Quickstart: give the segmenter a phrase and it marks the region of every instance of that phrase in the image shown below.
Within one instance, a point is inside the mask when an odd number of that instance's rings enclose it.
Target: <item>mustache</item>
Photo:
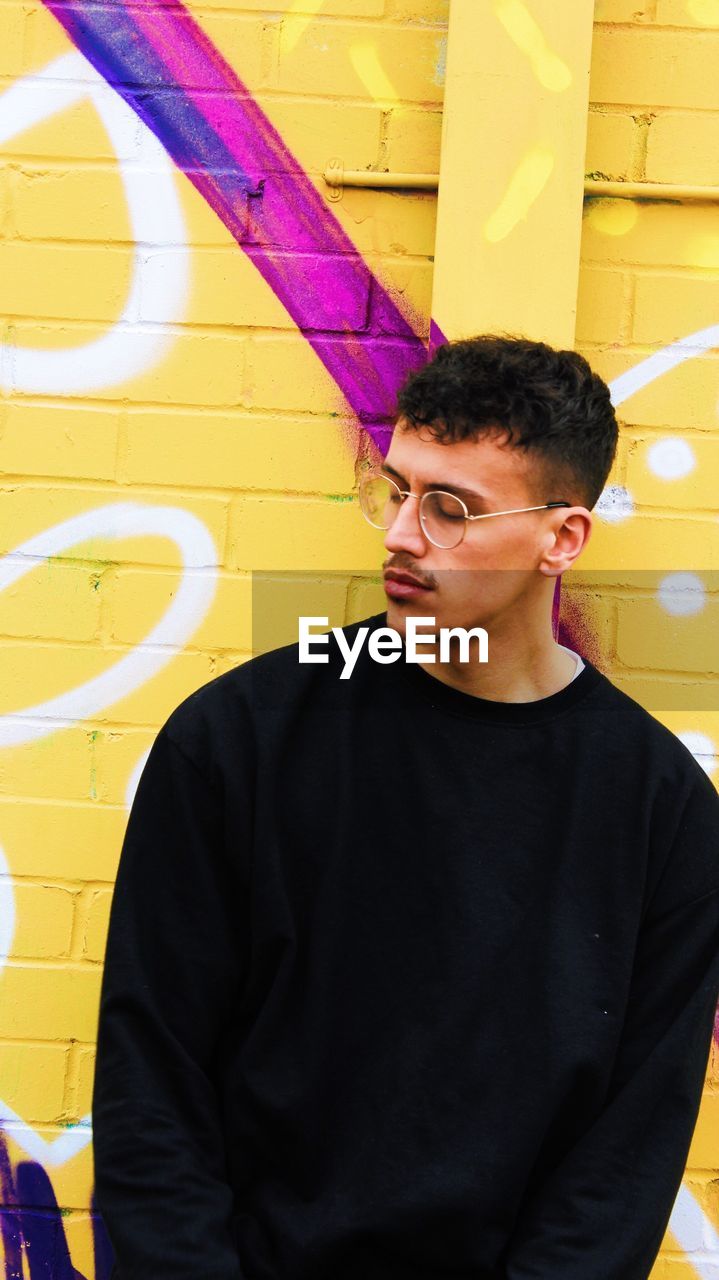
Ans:
[[[383,573],[388,573],[407,574],[416,579],[421,585],[431,589],[437,587],[437,580],[431,575],[425,575],[411,564],[407,564],[396,561],[388,561],[382,565]]]

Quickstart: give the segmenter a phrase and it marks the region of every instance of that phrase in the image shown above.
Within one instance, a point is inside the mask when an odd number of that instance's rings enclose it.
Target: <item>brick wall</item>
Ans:
[[[321,174],[334,157],[350,169],[438,172],[448,0],[282,0],[272,12],[259,3],[197,3],[188,8],[297,161],[296,176],[317,192],[326,215],[327,252],[282,242],[282,288],[271,288],[231,219],[239,201],[198,191],[180,115],[192,86],[166,74],[159,140],[89,55],[102,54],[101,32],[83,51],[47,5],[3,1],[0,58],[0,535],[4,569],[1,622],[0,899],[0,1098],[10,1170],[2,1213],[16,1213],[18,1161],[33,1161],[50,1182],[43,1210],[55,1213],[74,1265],[83,1276],[107,1276],[101,1221],[93,1214],[90,1114],[95,1024],[109,903],[128,806],[156,729],[184,695],[251,653],[251,572],[267,568],[334,572],[326,597],[332,626],[383,601],[355,573],[377,565],[379,544],[349,499],[369,437],[324,357],[290,310],[306,296],[324,297],[339,257],[329,235],[344,235],[366,271],[354,293],[348,362],[385,347],[371,307],[384,290],[396,310],[398,375],[428,336],[437,198],[431,193],[348,189],[334,202]],[[606,1],[597,5],[586,167],[589,173],[617,179],[717,184],[719,15],[713,0],[658,0],[645,6]],[[676,340],[713,323],[719,246],[715,206],[596,200],[586,202],[577,331],[579,348],[610,379]],[[664,375],[626,402],[614,486],[632,499],[631,522],[606,520],[599,545],[621,562],[629,547],[651,569],[709,571],[717,567],[715,474],[718,462],[716,358],[710,351]],[[621,592],[611,617],[594,619],[603,650],[630,688],[649,697],[656,670],[666,673],[665,637],[647,601],[645,648],[636,645],[637,609],[623,624]],[[717,1075],[712,1074],[687,1176],[703,1210],[706,1247],[711,1217]],[[715,767],[716,714],[700,710],[666,720],[704,746],[708,767]],[[702,630],[686,645],[691,671],[705,681],[716,668],[716,652]],[[263,171],[249,168],[246,217]],[[162,624],[162,653],[142,644]],[[387,414],[377,390],[376,420]]]

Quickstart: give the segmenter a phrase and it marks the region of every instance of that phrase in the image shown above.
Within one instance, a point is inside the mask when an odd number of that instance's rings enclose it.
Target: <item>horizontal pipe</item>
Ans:
[[[613,198],[661,200],[691,202],[716,202],[719,198],[719,186],[701,186],[685,184],[652,183],[586,179],[584,185],[585,196]],[[390,189],[438,190],[439,175],[413,173],[385,172],[366,170],[343,170],[337,166],[326,169],[323,175],[326,183],[335,190],[344,187]]]
[[[640,182],[624,182],[586,179],[584,185],[585,195],[632,199],[668,200],[687,202],[714,202],[719,200],[719,186],[700,186],[696,185]]]
[[[385,172],[366,170],[343,170],[336,168],[328,169],[323,174],[326,183],[333,187],[390,188],[438,190],[438,175],[411,173]]]

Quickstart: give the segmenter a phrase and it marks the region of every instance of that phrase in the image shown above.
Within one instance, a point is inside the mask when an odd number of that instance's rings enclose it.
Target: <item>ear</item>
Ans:
[[[557,576],[568,570],[580,554],[590,538],[593,525],[593,517],[587,508],[579,506],[558,509],[555,522],[548,527],[543,538],[541,554],[537,566],[539,571],[550,577]]]

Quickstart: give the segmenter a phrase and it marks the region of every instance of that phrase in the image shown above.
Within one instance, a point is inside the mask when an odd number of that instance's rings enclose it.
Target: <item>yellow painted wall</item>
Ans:
[[[584,614],[593,626],[600,662],[611,678],[679,735],[719,786],[719,534],[717,497],[719,474],[719,289],[719,168],[716,141],[719,136],[719,6],[711,0],[596,0],[585,169],[587,177],[713,187],[715,199],[700,203],[587,199],[584,206],[575,345],[612,386],[621,430],[617,460],[602,501],[604,513],[581,560],[588,581],[601,586],[602,607],[590,604]],[[700,1254],[716,1261],[716,1181],[719,1164],[719,1057],[715,1033],[699,1117],[682,1184],[652,1276],[682,1280],[701,1274]]]
[[[381,541],[361,519],[351,499],[357,460],[370,450],[369,438],[335,379],[216,211],[132,113],[117,110],[114,90],[93,79],[71,37],[41,0],[4,0],[0,57],[0,570],[0,1111],[14,1185],[0,1211],[13,1216],[31,1184],[43,1210],[58,1213],[60,1240],[81,1275],[103,1280],[109,1269],[100,1223],[93,1217],[90,1114],[95,1024],[108,912],[126,814],[156,728],[187,693],[249,656],[252,570],[330,571],[325,609],[333,626],[384,606],[383,592],[361,575],[380,564]],[[279,0],[271,10],[257,1],[205,0],[187,8],[246,85],[400,315],[424,341],[429,333],[437,202],[434,192],[349,190],[333,202],[321,174],[334,157],[347,168],[439,172],[448,0]],[[680,689],[677,710],[659,712],[718,780],[716,593],[719,447],[717,357],[698,340],[698,352],[623,400],[620,453],[584,563],[588,570],[624,572],[608,612],[587,597],[567,618],[617,681],[652,708],[668,681]],[[715,0],[599,0],[595,12],[585,172],[610,178],[717,184],[719,10]],[[577,346],[607,379],[618,380],[648,357],[717,322],[718,206],[590,200],[584,203],[576,319]],[[719,1167],[719,1073],[713,1056],[684,1186],[706,1230],[719,1219],[711,1181]],[[690,1255],[704,1243],[675,1218],[655,1274],[691,1277]],[[689,572],[698,578],[698,611],[668,619],[657,593],[668,574]],[[508,38],[498,16],[496,40]]]

